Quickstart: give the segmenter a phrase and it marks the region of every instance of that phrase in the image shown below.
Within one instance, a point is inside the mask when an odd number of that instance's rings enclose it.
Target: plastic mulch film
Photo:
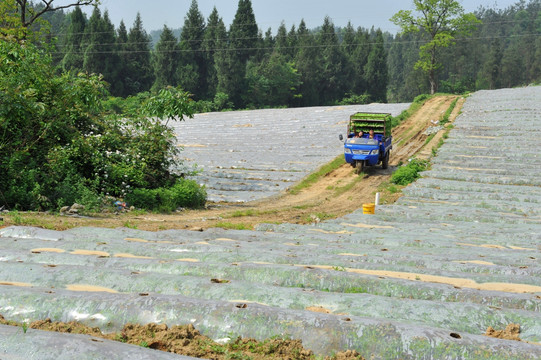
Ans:
[[[399,358],[532,359],[541,357],[541,340],[541,193],[537,178],[541,170],[537,125],[540,120],[541,88],[532,88],[478,92],[469,97],[431,168],[423,177],[403,190],[404,195],[395,205],[377,206],[374,216],[358,210],[340,218],[309,225],[281,224],[260,224],[255,231],[209,229],[202,232],[175,230],[148,232],[131,229],[80,228],[60,232],[24,227],[0,228],[0,313],[8,320],[21,321],[48,318],[59,321],[76,320],[114,332],[128,322],[154,322],[172,325],[192,324],[204,335],[220,339],[232,335],[263,339],[278,335],[299,339],[319,356],[354,348],[366,358]],[[273,111],[227,114],[222,133],[255,127],[253,134],[262,144],[261,129],[272,124]],[[489,327],[502,330],[509,324],[520,324],[520,342],[482,336]],[[293,174],[288,162],[277,155],[278,165],[268,166],[275,182],[281,179],[276,173]],[[292,124],[310,112],[320,122],[331,110],[314,107],[291,117]],[[261,181],[267,171],[257,167],[250,181]],[[223,172],[219,176],[242,181],[242,174]],[[266,124],[253,122],[252,116],[266,118]],[[291,146],[298,140],[298,134],[292,136]],[[232,189],[230,194],[252,189]],[[225,169],[238,165],[222,164]],[[195,151],[204,147],[187,147]],[[318,130],[303,128],[308,133]]]
[[[89,360],[122,360],[126,359],[135,360],[153,359],[160,360],[194,360],[195,358],[158,351],[135,345],[130,345],[115,341],[106,340],[85,335],[80,335],[27,329],[25,333],[21,327],[17,327],[0,325],[0,355],[3,360],[25,360],[29,359],[52,360],[70,360],[74,359]]]

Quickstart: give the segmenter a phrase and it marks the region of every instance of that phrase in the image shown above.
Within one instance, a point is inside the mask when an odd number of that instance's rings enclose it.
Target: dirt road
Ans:
[[[427,101],[416,113],[393,130],[393,148],[388,169],[382,170],[379,166],[366,170],[366,175],[360,179],[351,166],[346,164],[333,171],[308,188],[294,194],[286,191],[279,195],[262,200],[240,204],[214,204],[205,210],[189,210],[169,215],[127,213],[115,215],[107,214],[102,217],[84,218],[79,217],[55,216],[41,214],[31,215],[35,219],[29,225],[39,226],[45,224],[58,230],[81,226],[116,227],[132,227],[143,230],[155,231],[169,229],[205,229],[214,227],[251,228],[260,223],[290,223],[305,224],[342,216],[362,207],[362,203],[373,202],[376,192],[382,192],[382,203],[393,203],[401,193],[391,193],[384,189],[397,166],[417,154],[426,158],[431,155],[431,150],[438,142],[443,132],[439,132],[429,143],[425,144],[427,136],[423,134],[428,127],[441,118],[456,96],[438,96]],[[459,112],[464,99],[460,99],[450,118],[452,122]],[[6,217],[3,225],[13,225],[13,219]]]

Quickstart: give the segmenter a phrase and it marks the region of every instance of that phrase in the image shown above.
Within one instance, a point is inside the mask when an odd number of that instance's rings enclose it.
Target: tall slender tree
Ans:
[[[294,106],[312,106],[320,104],[320,96],[319,85],[322,80],[322,63],[320,47],[315,46],[316,38],[307,28],[304,20],[301,20],[297,31],[298,39],[298,45],[299,49],[294,60],[301,77],[301,83],[299,86],[299,96],[295,100]]]
[[[388,69],[387,68],[387,53],[384,47],[384,40],[382,30],[376,30],[376,35],[374,39],[365,69],[365,77],[368,88],[368,92],[374,101],[383,102],[387,102]]]
[[[84,56],[82,46],[83,37],[85,30],[86,22],[86,18],[80,7],[76,7],[70,14],[69,17],[70,22],[64,42],[63,47],[65,54],[61,64],[64,71],[80,71],[83,67]]]
[[[105,43],[105,39],[102,38],[103,32],[102,33],[103,25],[101,12],[98,7],[95,7],[85,29],[83,40],[84,54],[83,68],[86,72],[93,73],[102,73],[102,64],[105,58],[100,45]]]
[[[169,85],[172,86],[177,86],[177,72],[180,60],[180,49],[177,38],[174,35],[171,29],[164,25],[163,30],[160,36],[160,39],[156,45],[153,55],[153,60],[155,79],[153,88],[157,90],[161,89]]]
[[[279,27],[278,26],[277,34],[275,38],[274,51],[282,55],[287,55],[288,53],[288,45],[289,47],[287,36],[287,32],[286,27],[284,22],[282,21]]]
[[[205,92],[206,86],[207,66],[203,50],[203,42],[205,30],[205,21],[198,7],[196,0],[192,0],[190,8],[185,19],[180,38],[180,45],[181,53],[180,62],[177,75],[179,80],[179,84],[186,90],[193,94],[194,99],[200,99]]]
[[[248,89],[246,82],[246,66],[249,58],[257,54],[258,34],[258,29],[250,0],[239,0],[238,8],[229,32],[229,51],[223,54],[224,58],[220,59],[219,74],[218,73],[219,84],[219,91],[227,93],[236,107],[242,107],[246,104],[245,99]]]
[[[345,89],[346,79],[343,74],[342,69],[346,61],[345,57],[340,48],[337,35],[335,31],[334,25],[328,15],[324,20],[318,40],[318,44],[322,55],[322,76],[319,85],[320,94],[323,104],[331,104],[343,98],[345,94]]]
[[[231,48],[235,50],[239,60],[244,64],[246,64],[247,60],[257,52],[258,28],[250,0],[239,0],[237,12],[236,13],[232,24],[230,28],[230,40]]]
[[[118,69],[118,96],[125,97],[129,95],[128,86],[126,80],[130,76],[129,72],[127,56],[128,33],[127,29],[123,20],[120,21],[119,27],[117,31],[117,51],[119,60]]]
[[[356,86],[358,82],[356,80],[358,76],[362,77],[362,74],[357,74],[355,71],[358,60],[355,55],[358,53],[358,46],[356,38],[356,33],[350,21],[347,25],[343,32],[343,38],[341,44],[342,51],[344,55],[345,60],[343,68],[343,72],[345,77],[349,80],[345,89],[346,92],[350,94],[361,94],[360,89]]]
[[[140,13],[137,13],[134,23],[128,34],[128,42],[125,47],[127,66],[129,71],[129,75],[126,79],[127,90],[129,94],[135,94],[144,91],[148,91],[151,87],[153,83],[153,70],[151,64],[151,53],[150,49],[151,39],[143,28],[143,24],[141,18]]]

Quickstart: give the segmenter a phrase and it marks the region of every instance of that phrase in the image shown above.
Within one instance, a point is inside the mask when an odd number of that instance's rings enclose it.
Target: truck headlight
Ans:
[[[352,153],[350,148],[345,148],[344,151],[346,154],[351,154]]]
[[[378,155],[379,153],[379,149],[374,149],[376,150],[372,150],[370,154],[373,155]]]

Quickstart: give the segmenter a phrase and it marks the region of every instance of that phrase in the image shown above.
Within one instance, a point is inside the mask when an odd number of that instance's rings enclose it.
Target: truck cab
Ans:
[[[384,170],[388,167],[389,158],[392,147],[391,124],[392,114],[384,113],[373,113],[359,112],[350,116],[350,118],[347,129],[347,137],[344,143],[344,149],[345,161],[355,168],[357,173],[361,173],[366,166],[374,166],[380,164]],[[339,139],[343,140],[342,134]]]

